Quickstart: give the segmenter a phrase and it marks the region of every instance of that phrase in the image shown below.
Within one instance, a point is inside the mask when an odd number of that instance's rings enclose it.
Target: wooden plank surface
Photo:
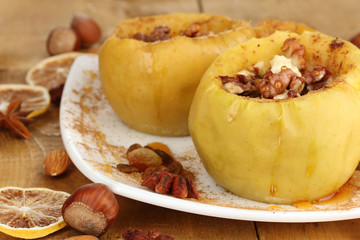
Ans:
[[[285,15],[280,14],[287,9],[283,1],[269,0],[258,1],[256,6],[251,1],[181,0],[176,1],[166,0],[106,0],[102,1],[90,0],[59,0],[55,1],[39,0],[0,0],[0,83],[23,83],[27,70],[42,59],[48,56],[45,49],[45,43],[49,30],[56,26],[68,26],[72,16],[75,12],[84,12],[91,16],[98,21],[103,31],[103,39],[109,34],[118,21],[127,18],[175,12],[198,12],[201,8],[206,12],[212,12],[240,19],[251,20],[255,22],[266,17],[277,17],[284,20],[302,20],[310,25],[319,26],[331,34],[334,30],[327,25],[324,19],[320,20],[321,16],[313,16],[314,21],[302,18],[292,10]],[[178,240],[185,239],[307,239],[360,239],[360,220],[343,221],[327,223],[293,224],[265,223],[222,219],[202,216],[161,208],[122,197],[116,196],[120,206],[119,216],[114,224],[101,239],[121,239],[122,232],[132,228],[140,228],[146,231],[154,228],[165,234],[170,234]],[[8,132],[0,131],[0,186],[43,187],[70,192],[90,181],[71,164],[69,169],[64,175],[55,178],[47,176],[44,172],[42,163],[47,153],[54,149],[62,149],[63,145],[60,135],[58,118],[60,113],[58,108],[52,107],[47,113],[39,117],[35,123],[30,126],[32,137],[29,141],[15,138]],[[349,37],[354,29],[360,29],[360,22],[353,9],[348,6],[343,11],[349,11],[348,21],[338,20],[349,24],[342,30],[342,25],[334,20],[334,24],[338,26],[336,31],[342,36]],[[68,227],[43,239],[61,239],[80,234]],[[325,5],[323,12],[338,6],[335,0]],[[0,239],[14,239],[4,234],[0,233]],[[291,7],[295,7],[295,1],[287,1]],[[339,13],[333,13],[334,18],[339,18]],[[326,1],[316,0],[318,4]],[[348,0],[343,3],[350,4]]]
[[[339,36],[345,39],[349,39],[360,31],[360,5],[358,1],[350,0],[343,0],[339,1],[333,0],[304,0],[300,1],[296,0],[260,0],[248,1],[228,0],[220,2],[217,0],[202,0],[202,7],[205,12],[226,15],[233,18],[248,20],[255,24],[265,18],[276,19],[288,21],[302,22],[320,31],[333,36]]]

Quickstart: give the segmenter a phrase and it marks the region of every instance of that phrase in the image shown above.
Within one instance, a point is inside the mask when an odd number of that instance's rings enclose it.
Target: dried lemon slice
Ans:
[[[46,58],[33,67],[29,70],[26,76],[26,82],[30,85],[42,86],[48,89],[51,95],[51,101],[56,104],[60,103],[61,96],[63,88],[71,67],[73,63],[77,57],[85,54],[77,52],[73,52],[71,53],[66,53]]]
[[[77,57],[81,55],[81,53],[74,52],[70,53],[61,54],[54,56],[46,58],[41,61],[29,70],[26,76],[26,82],[30,85],[35,85],[42,86],[50,90],[57,88],[65,83],[66,80],[71,67],[74,61]]]
[[[50,96],[48,91],[46,88],[39,86],[31,86],[24,84],[0,84],[0,112],[5,113],[7,108],[11,101],[17,99],[21,99],[22,101],[21,107],[20,111],[32,111],[27,117],[34,117],[39,115],[45,112],[49,108],[50,104]]]
[[[63,204],[70,194],[64,192],[43,188],[28,188],[6,187],[0,189],[0,231],[12,236],[20,238],[29,239],[40,238],[56,231],[62,228],[66,225],[62,217],[61,209]]]

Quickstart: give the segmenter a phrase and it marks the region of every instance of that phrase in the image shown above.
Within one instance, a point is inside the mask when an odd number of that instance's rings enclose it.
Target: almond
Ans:
[[[64,239],[65,240],[98,240],[98,238],[94,236],[90,235],[78,235],[80,236],[75,236]]]
[[[66,171],[71,161],[65,149],[60,149],[62,150],[55,150],[49,153],[45,159],[43,165],[44,168],[47,174],[51,176],[56,176],[60,175]]]

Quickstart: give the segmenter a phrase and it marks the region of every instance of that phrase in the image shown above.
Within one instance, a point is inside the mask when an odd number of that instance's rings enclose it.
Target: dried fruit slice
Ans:
[[[67,225],[62,218],[61,209],[63,204],[70,194],[64,192],[43,188],[28,188],[6,187],[0,189],[0,231],[15,237],[27,239],[32,239],[42,237],[54,232],[62,228]]]
[[[26,82],[31,85],[43,86],[49,90],[51,95],[51,101],[54,103],[60,103],[61,96],[63,87],[69,73],[71,67],[75,59],[83,53],[73,52],[71,53],[60,54],[55,56],[49,57],[41,61],[36,65],[29,70],[26,77]]]
[[[30,111],[31,113],[26,117],[34,117],[39,115],[45,112],[49,108],[50,104],[50,96],[48,91],[46,88],[39,86],[31,86],[24,84],[0,84],[0,112],[5,113],[7,108],[11,101],[18,99],[22,100],[21,108],[20,110],[25,112]]]

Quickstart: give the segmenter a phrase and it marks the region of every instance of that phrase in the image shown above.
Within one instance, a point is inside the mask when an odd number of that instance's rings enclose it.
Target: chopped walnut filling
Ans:
[[[295,38],[289,38],[284,43],[281,49],[284,55],[283,56],[275,55],[270,62],[270,69],[266,69],[263,61],[258,62],[247,70],[243,70],[237,73],[235,77],[225,76],[219,76],[223,84],[224,89],[230,93],[256,98],[279,99],[284,99],[297,97],[305,94],[311,91],[320,89],[329,85],[332,80],[332,75],[328,68],[321,66],[316,66],[311,70],[306,69],[305,52],[305,47],[298,42]]]
[[[144,33],[139,32],[133,35],[132,38],[138,40],[146,42],[154,42],[168,40],[172,37],[169,35],[171,30],[168,26],[164,25],[159,25],[161,26],[156,26],[153,30],[148,36]],[[210,33],[202,32],[201,31],[201,25],[198,23],[191,23],[182,33],[181,31],[180,35],[192,38],[196,38],[197,37],[210,35]]]

